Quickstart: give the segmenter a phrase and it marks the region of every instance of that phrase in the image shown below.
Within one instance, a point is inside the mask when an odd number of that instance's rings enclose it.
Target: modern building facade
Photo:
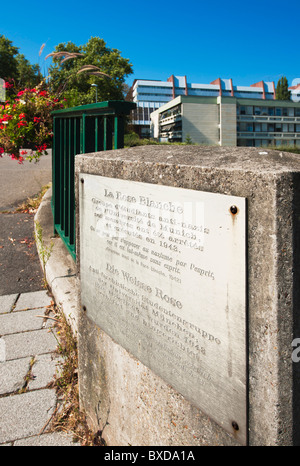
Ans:
[[[282,101],[271,99],[252,99],[222,96],[215,97],[189,96],[180,96],[162,106],[151,114],[151,136],[161,141],[182,142],[188,139],[195,143],[207,145],[236,146],[253,146],[286,145],[300,147],[300,102]]]
[[[132,123],[134,130],[142,137],[148,137],[150,134],[150,114],[162,106],[179,96],[200,97],[233,97],[237,99],[256,99],[266,101],[273,101],[276,97],[276,91],[274,82],[267,82],[261,81],[248,86],[238,86],[233,83],[232,79],[224,79],[218,78],[209,84],[189,83],[186,76],[171,76],[165,81],[143,80],[135,80],[129,92],[126,100],[131,100],[138,105],[132,114]],[[300,102],[300,83],[289,88],[291,92],[291,101],[296,102]]]

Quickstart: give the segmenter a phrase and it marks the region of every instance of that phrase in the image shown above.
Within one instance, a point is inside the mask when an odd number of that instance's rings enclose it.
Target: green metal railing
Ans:
[[[76,261],[75,230],[75,182],[74,169],[75,155],[79,154],[116,149],[124,147],[124,126],[125,116],[130,114],[131,110],[135,108],[135,103],[122,101],[108,101],[65,109],[52,112],[53,120],[52,178],[52,199],[51,203],[54,221],[54,232],[59,234],[72,257]]]

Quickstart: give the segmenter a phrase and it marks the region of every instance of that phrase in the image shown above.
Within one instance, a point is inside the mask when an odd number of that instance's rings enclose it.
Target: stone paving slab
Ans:
[[[62,360],[58,355],[50,354],[45,354],[43,355],[38,355],[35,359],[31,372],[32,378],[28,384],[28,389],[31,390],[45,388],[54,380],[54,376],[59,374],[60,365],[59,365]]]
[[[5,361],[0,363],[0,395],[9,394],[21,389],[24,385],[25,377],[29,370],[31,357],[24,358],[10,361]]]
[[[42,313],[35,310],[30,310],[14,312],[2,315],[0,315],[0,336],[11,334],[28,331],[42,329],[43,323],[43,319],[35,316]]]
[[[8,295],[0,296],[0,314],[12,312],[11,311],[18,297],[18,294],[10,294],[12,295]]]
[[[5,345],[6,360],[9,360],[48,353],[55,351],[57,346],[57,341],[55,337],[51,331],[47,329],[41,329],[27,332],[8,335],[3,336],[1,340],[3,340]]]
[[[79,442],[74,443],[72,435],[56,432],[51,433],[47,433],[40,436],[35,436],[20,440],[16,441],[13,446],[72,446],[80,446]]]
[[[49,420],[57,404],[56,390],[49,385],[59,373],[63,359],[56,351],[58,343],[56,337],[52,319],[44,317],[53,298],[48,295],[46,290],[34,292],[0,296],[0,446],[80,446],[80,443],[74,443],[72,434],[47,432],[48,426],[43,429]],[[26,384],[26,389],[24,393],[19,392]],[[46,317],[52,317],[51,313]]]
[[[45,425],[53,413],[56,403],[56,395],[54,389],[44,389],[0,398],[0,444],[5,443],[40,434]]]
[[[52,301],[52,298],[48,295],[47,290],[43,290],[35,292],[23,293],[19,296],[14,311],[22,310],[27,309],[33,309],[45,307],[50,305]]]

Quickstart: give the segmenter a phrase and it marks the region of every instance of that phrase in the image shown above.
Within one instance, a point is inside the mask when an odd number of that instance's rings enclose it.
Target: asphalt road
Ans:
[[[5,155],[0,160],[0,212],[12,210],[25,200],[39,193],[42,187],[48,184],[52,180],[51,163],[51,152],[49,151],[48,155],[44,156],[36,163],[27,161],[22,164],[18,164],[18,162]]]
[[[14,213],[15,208],[30,197],[32,197],[40,192],[41,188],[46,185],[51,181],[51,154],[42,157],[38,163],[25,162],[22,166],[6,156],[0,159],[0,295],[4,295],[18,293],[24,293],[43,289],[43,284],[42,280],[43,276],[41,267],[34,240],[34,213]]]

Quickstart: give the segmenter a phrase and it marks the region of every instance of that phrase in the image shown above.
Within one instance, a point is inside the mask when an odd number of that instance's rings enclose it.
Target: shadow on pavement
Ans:
[[[0,295],[35,291],[42,290],[43,286],[42,282],[43,276],[38,254],[36,248],[34,237],[34,213],[0,213]]]

